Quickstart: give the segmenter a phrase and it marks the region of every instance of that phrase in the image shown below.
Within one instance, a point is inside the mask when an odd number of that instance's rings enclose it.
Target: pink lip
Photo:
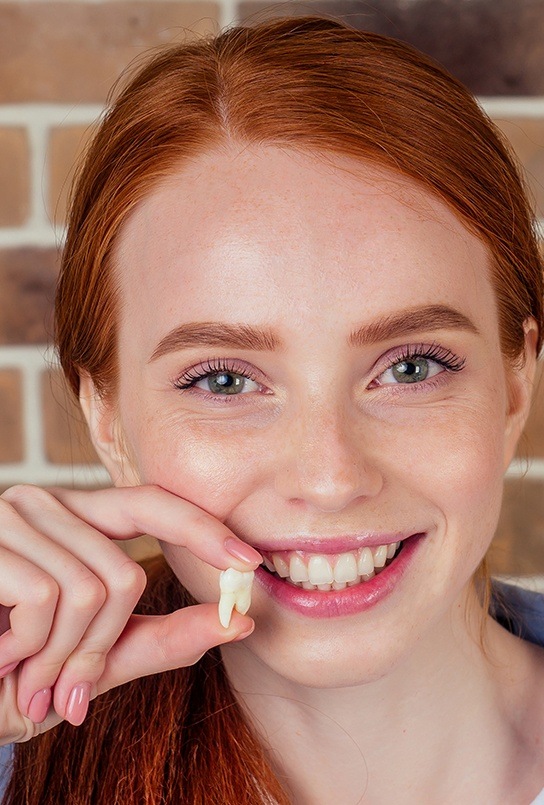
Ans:
[[[355,535],[343,535],[317,538],[300,536],[275,540],[264,540],[257,543],[252,540],[251,544],[256,550],[268,553],[294,551],[300,551],[309,553],[336,554],[352,551],[365,547],[376,547],[406,540],[414,535],[414,531],[399,533],[379,533],[375,532]]]
[[[327,618],[347,616],[369,609],[387,597],[397,586],[413,559],[425,535],[421,533],[412,536],[406,540],[400,552],[394,561],[373,578],[358,585],[338,591],[332,590],[328,592],[306,590],[295,586],[271,574],[259,566],[255,573],[255,581],[260,584],[264,591],[281,604],[301,615],[313,618]]]

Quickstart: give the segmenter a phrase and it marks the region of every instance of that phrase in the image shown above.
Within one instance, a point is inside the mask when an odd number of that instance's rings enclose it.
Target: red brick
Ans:
[[[529,459],[534,458],[544,459],[544,361],[540,361],[538,366],[532,406],[525,430],[518,447],[518,455]]]
[[[103,102],[112,84],[129,62],[144,52],[161,45],[184,40],[188,36],[218,30],[219,6],[212,2],[164,2],[160,0],[131,2],[53,2],[0,2],[0,103],[43,101],[56,102]]]
[[[91,463],[99,463],[89,436],[88,429],[81,411],[71,394],[68,390],[60,370],[51,370],[42,374],[42,393],[44,436],[44,449],[47,460],[54,464]]]
[[[495,539],[490,554],[490,563],[492,572],[519,575],[544,574],[544,482],[527,478],[507,479],[505,486],[505,492],[501,518]]]
[[[50,340],[52,333],[52,319],[55,283],[57,274],[58,256],[56,249],[21,248],[0,250],[0,344],[21,344],[44,343]]]
[[[18,370],[0,370],[0,462],[6,463],[23,461],[24,457],[22,411],[22,396],[21,375]]]
[[[0,128],[0,226],[16,226],[24,224],[28,216],[30,207],[29,188],[29,151],[27,135],[25,129],[13,127]]]
[[[79,158],[93,131],[93,126],[67,126],[53,129],[50,134],[48,148],[49,195],[48,206],[48,214],[55,223],[62,224],[66,218],[67,201],[75,168]]]
[[[544,218],[544,119],[517,118],[519,119],[497,119],[495,122],[507,138],[524,169],[527,181],[539,216]]]

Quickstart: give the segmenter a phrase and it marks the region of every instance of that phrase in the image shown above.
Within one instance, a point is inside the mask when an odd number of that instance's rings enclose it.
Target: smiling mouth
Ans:
[[[263,556],[263,569],[277,578],[293,586],[307,590],[335,591],[363,584],[378,575],[396,559],[403,547],[403,541],[382,545],[362,548],[338,554],[318,554],[296,551],[260,552]]]

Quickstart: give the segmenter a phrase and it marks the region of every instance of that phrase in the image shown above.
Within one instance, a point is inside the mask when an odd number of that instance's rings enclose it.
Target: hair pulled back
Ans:
[[[271,21],[253,28],[235,27],[217,37],[165,50],[140,71],[120,94],[103,121],[89,151],[74,192],[57,298],[56,335],[61,364],[76,394],[81,370],[90,374],[99,392],[110,392],[116,385],[116,294],[112,255],[118,231],[136,204],[184,162],[230,140],[243,144],[274,145],[380,163],[416,180],[447,203],[489,247],[499,314],[503,355],[513,361],[521,355],[524,341],[523,323],[530,315],[536,319],[542,339],[543,311],[542,261],[522,180],[498,133],[466,89],[433,61],[405,44],[376,34],[359,32],[333,21],[312,17]]]
[[[190,159],[229,142],[270,145],[368,161],[386,166],[414,179],[442,199],[487,246],[498,308],[503,355],[513,362],[521,357],[524,343],[523,321],[534,316],[542,339],[542,266],[533,222],[521,179],[500,137],[469,93],[430,59],[404,44],[375,34],[358,32],[333,21],[311,17],[267,22],[252,28],[235,27],[214,38],[166,49],[141,70],[118,95],[97,132],[75,185],[57,296],[56,333],[61,363],[74,392],[78,393],[80,372],[88,372],[101,394],[114,394],[116,382],[116,291],[114,252],[118,233],[133,209],[156,185]],[[266,751],[247,722],[230,687],[217,649],[206,654],[196,666],[134,681],[93,701],[85,724],[76,729],[65,723],[15,750],[15,769],[5,801],[8,805],[111,805],[144,804],[230,805],[290,802],[273,772]],[[159,559],[137,611],[158,615],[193,601]]]

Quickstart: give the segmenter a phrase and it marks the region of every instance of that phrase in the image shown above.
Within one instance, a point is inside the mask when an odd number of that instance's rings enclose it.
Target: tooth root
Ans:
[[[323,556],[316,555],[318,556],[311,556],[308,563],[308,578],[314,585],[331,584],[334,579],[332,568],[328,560]]]
[[[334,568],[334,582],[345,583],[353,581],[358,577],[357,561],[353,553],[344,553],[339,556]]]
[[[374,569],[374,564],[373,555],[371,549],[366,547],[361,550],[357,565],[358,573],[363,576],[373,573]]]
[[[236,593],[222,592],[220,597],[218,606],[219,618],[221,625],[225,628],[229,627],[233,610],[236,602]]]
[[[240,590],[236,595],[235,609],[241,614],[246,614],[250,607],[251,603],[251,588],[247,588]]]
[[[292,581],[297,582],[306,582],[310,580],[309,575],[309,571],[301,557],[295,554],[291,556],[289,567],[289,575]],[[311,579],[312,583],[316,583]]]
[[[382,545],[376,547],[372,549],[374,560],[374,564],[375,568],[379,568],[384,567],[387,557],[387,545]]]
[[[285,578],[290,575],[289,566],[285,560],[280,556],[274,553],[272,557],[275,570],[281,578]]]

